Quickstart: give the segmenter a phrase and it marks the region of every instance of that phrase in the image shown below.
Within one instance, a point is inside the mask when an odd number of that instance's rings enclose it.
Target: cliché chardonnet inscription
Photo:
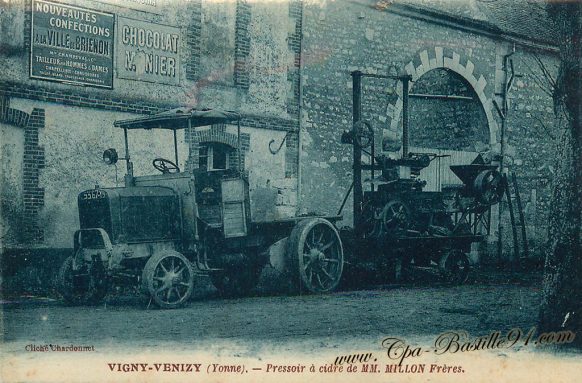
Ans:
[[[71,344],[67,345],[59,344],[29,344],[25,346],[25,351],[30,352],[95,352],[95,349],[94,345],[75,345]]]

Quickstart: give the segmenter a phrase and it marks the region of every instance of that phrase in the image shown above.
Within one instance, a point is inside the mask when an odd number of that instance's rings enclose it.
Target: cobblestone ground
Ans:
[[[206,283],[202,283],[192,300],[183,309],[171,310],[146,309],[147,301],[136,296],[114,295],[107,298],[104,304],[93,307],[67,307],[57,300],[37,297],[25,297],[3,302],[3,348],[9,352],[22,352],[27,344],[65,343],[90,344],[96,347],[137,347],[167,345],[176,348],[230,341],[284,347],[290,342],[306,344],[306,348],[327,347],[357,339],[377,343],[385,336],[400,336],[408,338],[430,338],[446,330],[464,330],[475,336],[488,334],[494,330],[505,331],[518,326],[525,331],[535,325],[540,298],[540,272],[521,278],[508,274],[483,274],[468,285],[449,287],[430,282],[413,285],[377,285],[373,287],[324,295],[288,295],[269,287],[264,281],[255,296],[237,299],[223,299]]]

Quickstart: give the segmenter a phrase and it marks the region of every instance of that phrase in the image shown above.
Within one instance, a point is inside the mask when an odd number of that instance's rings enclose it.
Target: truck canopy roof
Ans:
[[[133,119],[119,120],[114,122],[114,126],[126,129],[167,129],[174,130],[187,128],[189,124],[189,119],[191,122],[191,127],[207,126],[212,124],[225,123],[238,120],[240,116],[237,112],[212,109],[197,110],[192,108],[184,107],[173,109],[159,113]]]

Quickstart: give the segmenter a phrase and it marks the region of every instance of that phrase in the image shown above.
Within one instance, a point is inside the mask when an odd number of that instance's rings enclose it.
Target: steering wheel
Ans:
[[[158,170],[164,174],[175,173],[179,173],[180,171],[179,167],[176,164],[169,160],[162,158],[155,158],[152,162],[153,167]]]

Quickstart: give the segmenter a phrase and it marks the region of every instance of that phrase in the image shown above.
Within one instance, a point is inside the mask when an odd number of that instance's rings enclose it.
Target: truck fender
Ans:
[[[269,256],[269,262],[272,267],[278,271],[282,273],[286,272],[288,270],[287,265],[288,261],[287,260],[286,252],[288,236],[274,243],[269,247],[267,251]]]

